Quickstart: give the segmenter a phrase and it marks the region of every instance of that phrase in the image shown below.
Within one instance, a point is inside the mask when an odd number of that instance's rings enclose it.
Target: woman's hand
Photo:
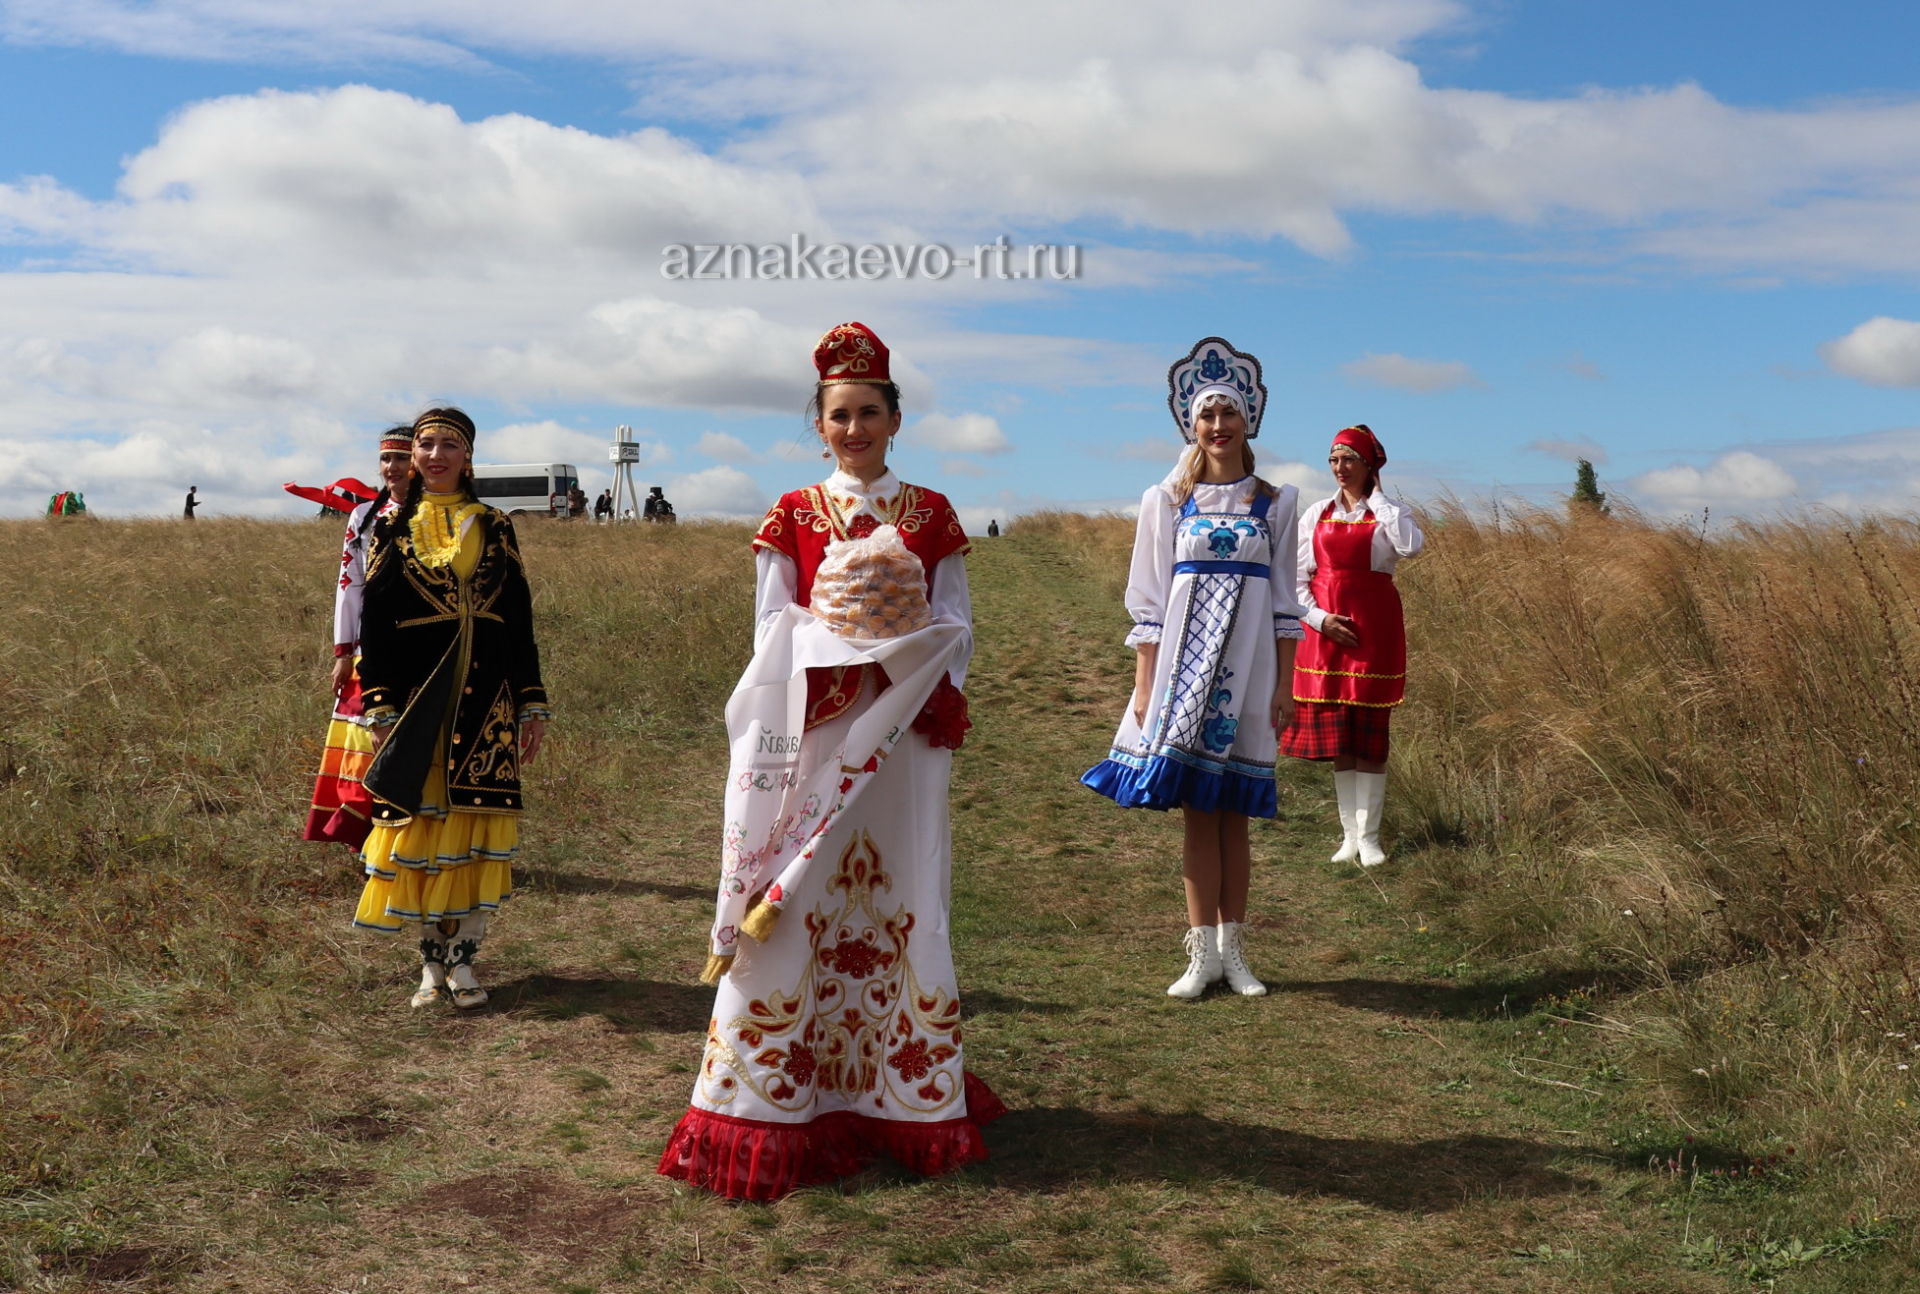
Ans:
[[[1140,643],[1136,650],[1136,676],[1130,704],[1130,708],[1137,726],[1144,729],[1145,717],[1152,688],[1159,643]]]
[[[368,725],[368,733],[370,742],[375,755],[381,750],[390,733],[392,725]]]
[[[336,657],[331,670],[331,685],[333,694],[337,697],[343,694],[351,678],[354,666],[351,655]]]
[[[1319,628],[1321,633],[1339,645],[1350,648],[1358,647],[1360,640],[1351,618],[1339,616],[1329,613],[1324,617]]]
[[[546,721],[539,719],[529,719],[519,724],[522,766],[529,766],[534,762],[543,743]]]
[[[1282,732],[1290,726],[1295,716],[1296,703],[1286,688],[1276,687],[1272,707],[1271,720],[1276,734]]]

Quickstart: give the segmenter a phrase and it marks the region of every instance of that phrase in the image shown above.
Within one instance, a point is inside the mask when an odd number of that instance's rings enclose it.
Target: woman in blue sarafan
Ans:
[[[1277,735],[1292,721],[1291,675],[1301,630],[1295,580],[1298,491],[1291,485],[1274,486],[1255,475],[1251,439],[1257,436],[1267,397],[1258,360],[1211,336],[1171,367],[1169,406],[1188,447],[1170,477],[1147,490],[1141,502],[1125,601],[1135,625],[1125,641],[1136,651],[1135,686],[1108,758],[1082,776],[1082,782],[1126,808],[1183,809],[1183,871],[1189,928],[1185,936],[1187,971],[1166,990],[1170,996],[1194,1000],[1223,976],[1233,992],[1254,997],[1267,991],[1247,965],[1243,945],[1251,866],[1248,818],[1275,816]]]

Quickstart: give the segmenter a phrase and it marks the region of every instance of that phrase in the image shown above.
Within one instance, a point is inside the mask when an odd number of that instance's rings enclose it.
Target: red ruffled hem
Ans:
[[[332,792],[340,801],[334,808],[319,802],[311,807],[302,835],[304,840],[343,844],[357,851],[364,843],[371,830],[371,799],[360,783],[323,779],[333,782]]]
[[[949,676],[943,675],[939,683],[912,723],[913,730],[925,736],[931,746],[958,750],[972,725],[968,716],[968,704],[964,693],[952,684]]]
[[[732,1199],[773,1201],[799,1189],[863,1171],[882,1152],[922,1176],[938,1176],[988,1157],[980,1127],[1006,1113],[1006,1107],[983,1081],[969,1071],[964,1076],[967,1116],[939,1122],[892,1120],[845,1111],[827,1113],[807,1123],[793,1124],[743,1119],[691,1107],[668,1140],[657,1171]]]

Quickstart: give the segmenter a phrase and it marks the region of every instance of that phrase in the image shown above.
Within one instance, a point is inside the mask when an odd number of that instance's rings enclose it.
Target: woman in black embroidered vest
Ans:
[[[530,593],[511,520],[471,497],[473,422],[457,408],[423,412],[414,425],[413,476],[404,504],[374,529],[364,595],[360,670],[367,718],[378,751],[364,781],[374,800],[373,827],[361,854],[367,878],[353,924],[391,935],[418,930],[423,976],[411,1000],[417,1008],[445,998],[466,1009],[487,1001],[472,969],[489,917],[511,893],[511,861],[517,849],[521,766],[533,762],[550,716],[533,631]]]

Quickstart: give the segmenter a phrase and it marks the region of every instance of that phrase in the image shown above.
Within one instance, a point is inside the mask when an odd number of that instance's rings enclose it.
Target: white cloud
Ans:
[[[905,433],[915,446],[948,453],[998,454],[1011,451],[1013,446],[993,416],[971,413],[952,415],[933,413],[920,418]]]
[[[1341,365],[1340,372],[1350,380],[1358,383],[1388,387],[1419,393],[1437,393],[1469,386],[1484,385],[1465,362],[1417,359],[1394,353],[1370,353],[1361,358]]]
[[[1597,466],[1604,466],[1608,461],[1608,453],[1604,446],[1588,437],[1577,437],[1564,439],[1536,439],[1524,446],[1525,450],[1571,463],[1584,459]]]
[[[940,470],[943,476],[979,479],[991,475],[990,470],[977,462],[966,459],[945,459],[940,464]]]
[[[1876,386],[1905,387],[1920,386],[1920,323],[1878,315],[1859,325],[1843,337],[1824,343],[1819,349],[1820,355],[1833,371]]]
[[[1746,505],[1784,500],[1794,495],[1799,487],[1795,477],[1774,460],[1744,449],[1723,454],[1703,469],[1685,464],[1646,472],[1629,483],[1628,489],[1637,496],[1649,496],[1666,508],[1693,509],[1703,506]]]
[[[1692,83],[1536,97],[1428,85],[1415,58],[1469,14],[1456,0],[1223,0],[1204,23],[1148,0],[1121,0],[1092,31],[1073,0],[1001,0],[972,7],[963,21],[980,31],[1015,31],[983,73],[977,40],[927,41],[923,14],[874,2],[856,6],[869,73],[854,85],[818,73],[849,27],[776,0],[748,0],[723,23],[685,23],[677,11],[594,0],[536,9],[499,3],[249,0],[14,0],[0,15],[0,31],[15,43],[78,44],[181,57],[476,64],[491,50],[582,57],[644,72],[644,112],[756,125],[713,155],[656,129],[612,139],[516,116],[462,124],[449,109],[362,87],[311,94],[260,94],[189,109],[131,169],[119,203],[92,205],[59,187],[24,183],[0,191],[0,228],[56,240],[99,226],[130,252],[155,239],[182,255],[187,227],[231,238],[237,255],[284,237],[406,271],[459,259],[654,263],[661,242],[778,239],[798,228],[995,235],[1015,223],[1057,225],[1090,219],[1169,230],[1284,237],[1323,257],[1347,253],[1352,213],[1486,217],[1530,228],[1569,221],[1614,233],[1621,249],[1723,264],[1920,269],[1920,101],[1830,100],[1790,109],[1732,106]]]
[[[612,138],[512,114],[465,122],[451,108],[390,91],[351,84],[337,89],[294,93],[271,90],[195,103],[168,121],[156,143],[127,161],[116,198],[95,204],[41,180],[0,187],[0,231],[38,240],[82,240],[98,251],[155,268],[275,277],[291,268],[408,275],[552,267],[657,277],[664,244],[752,237],[824,225],[799,177],[776,167],[739,168],[655,127]]]
[[[1276,463],[1258,463],[1257,475],[1275,485],[1293,485],[1300,491],[1303,501],[1331,492],[1334,487],[1326,470],[1299,461],[1284,461]]]
[[[729,434],[715,431],[705,431],[699,438],[695,446],[696,452],[717,462],[736,465],[747,465],[760,461],[761,456],[743,441]]]
[[[1560,366],[1563,371],[1587,381],[1606,381],[1606,374],[1582,353],[1576,350],[1563,359]]]
[[[549,419],[535,422],[510,424],[495,428],[479,428],[476,450],[480,461],[497,463],[516,462],[570,463],[577,468],[601,474],[611,471],[608,456],[616,435],[611,428],[604,431],[573,429]],[[659,443],[639,440],[640,467],[656,466],[671,461],[671,451]]]
[[[762,516],[771,500],[769,495],[747,474],[732,466],[720,465],[673,478],[665,488],[666,497],[673,503],[678,517],[689,519],[699,517],[737,519],[757,519]]]

